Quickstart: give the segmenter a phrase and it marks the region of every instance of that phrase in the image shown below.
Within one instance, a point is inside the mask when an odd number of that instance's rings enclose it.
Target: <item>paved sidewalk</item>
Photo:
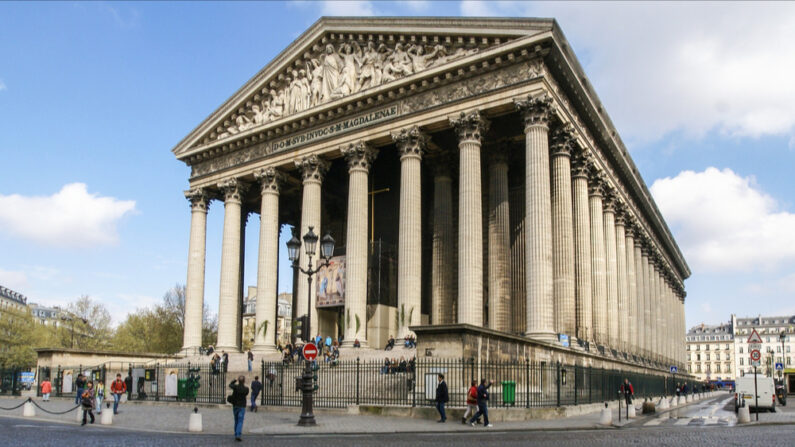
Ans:
[[[255,413],[247,412],[245,416],[244,434],[322,434],[326,433],[345,434],[362,433],[461,432],[491,430],[480,426],[473,428],[456,420],[449,419],[446,424],[437,423],[436,418],[427,420],[422,419],[348,414],[346,409],[337,410],[319,409],[315,411],[318,426],[309,428],[296,426],[300,412],[299,408],[271,408]],[[120,404],[120,414],[114,416],[113,427],[119,429],[127,429],[183,433],[187,432],[188,420],[194,406],[186,404],[141,403],[132,402]],[[506,422],[494,423],[494,430],[563,430],[612,429],[599,424],[600,412],[596,412],[561,419]],[[233,418],[231,407],[205,406],[198,409],[203,416],[204,433],[227,434],[232,432]],[[76,410],[63,415],[51,415],[37,408],[35,419],[73,424],[77,424]],[[34,399],[42,407],[51,411],[64,411],[74,407],[73,401],[65,399],[54,399],[50,402],[42,402],[38,399]],[[0,398],[0,407],[12,407],[22,402],[24,398],[5,398]],[[0,416],[22,417],[22,408],[12,411],[0,411]],[[614,428],[627,424],[627,420],[618,421],[618,411],[613,409]]]

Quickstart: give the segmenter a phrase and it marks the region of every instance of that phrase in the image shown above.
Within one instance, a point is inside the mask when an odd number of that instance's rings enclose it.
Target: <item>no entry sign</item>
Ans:
[[[315,344],[310,342],[310,343],[305,344],[302,350],[303,355],[306,360],[313,361],[316,359],[318,352],[317,348]]]

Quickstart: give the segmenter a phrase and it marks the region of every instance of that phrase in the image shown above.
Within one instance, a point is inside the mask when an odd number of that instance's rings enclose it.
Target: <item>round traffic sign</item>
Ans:
[[[318,354],[318,350],[315,344],[310,342],[310,343],[305,344],[302,350],[303,355],[305,359],[311,361],[315,360]]]
[[[761,354],[759,350],[752,350],[750,354],[750,356],[751,360],[755,361],[759,361],[761,358]]]

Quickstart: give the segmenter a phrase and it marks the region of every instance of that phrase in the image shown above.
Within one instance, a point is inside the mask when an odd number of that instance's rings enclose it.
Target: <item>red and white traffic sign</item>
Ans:
[[[310,342],[310,343],[305,344],[302,350],[303,356],[306,360],[313,361],[315,360],[318,354],[318,350],[315,344]]]
[[[761,352],[758,350],[752,350],[750,353],[750,357],[752,361],[756,362],[760,361],[761,357]]]
[[[760,344],[763,342],[760,335],[758,333],[755,328],[754,328],[747,341],[748,344]]]

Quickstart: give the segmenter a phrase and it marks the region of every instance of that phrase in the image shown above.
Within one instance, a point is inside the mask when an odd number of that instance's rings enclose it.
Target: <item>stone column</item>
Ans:
[[[627,321],[628,328],[627,339],[627,348],[630,353],[634,355],[638,354],[637,335],[638,328],[637,321],[638,310],[637,303],[637,290],[635,253],[634,230],[634,226],[629,215],[625,215],[625,238],[626,260],[627,282],[627,311],[628,316]]]
[[[615,218],[614,207],[614,197],[612,192],[612,188],[608,187],[607,192],[603,199],[603,212],[606,256],[607,309],[608,344],[613,349],[619,349],[618,320],[619,322],[618,307],[618,290],[617,267],[616,240]]]
[[[295,165],[301,172],[303,183],[301,225],[300,231],[297,236],[303,243],[303,237],[309,230],[309,226],[313,227],[313,232],[322,238],[321,219],[321,188],[324,177],[329,167],[329,162],[313,154],[294,161]],[[316,295],[317,291],[316,282],[313,282],[312,290],[308,291],[307,276],[299,272],[297,284],[297,308],[294,315],[298,317],[307,315],[309,309],[307,305],[307,295],[309,294],[310,305],[312,309],[311,316],[309,337],[312,337],[319,332],[318,320],[316,306]],[[308,259],[303,245],[300,249],[299,266],[305,270],[308,265]],[[318,246],[313,260],[313,267],[317,265],[320,251]]]
[[[510,227],[508,173],[508,149],[506,142],[490,150],[489,177],[488,244],[489,312],[489,328],[505,332],[511,332],[511,280],[509,268],[510,256]]]
[[[401,170],[398,248],[398,310],[399,319],[398,338],[402,338],[411,332],[409,326],[420,324],[421,318],[421,225],[421,160],[425,150],[427,137],[421,133],[418,127],[414,126],[392,134],[400,154]]]
[[[629,352],[628,344],[629,336],[628,282],[627,265],[626,235],[624,221],[624,208],[618,201],[615,223],[616,251],[617,280],[618,288],[618,345],[622,352]]]
[[[247,189],[243,183],[236,179],[229,179],[219,183],[218,187],[224,194],[224,206],[225,210],[223,230],[220,290],[218,317],[218,335],[215,350],[237,352],[241,349],[238,343],[241,326],[241,322],[237,317],[240,305],[239,298],[241,276],[240,271],[242,267],[241,260],[242,197]]]
[[[573,160],[572,184],[573,196],[573,225],[575,265],[575,296],[577,337],[584,341],[593,341],[592,329],[593,319],[592,306],[591,239],[588,194],[588,169],[589,163],[584,150],[578,150]]]
[[[643,308],[644,312],[643,317],[643,337],[645,349],[645,359],[651,360],[653,351],[652,342],[652,334],[653,328],[651,322],[652,313],[651,308],[652,301],[651,296],[649,253],[649,244],[647,238],[644,238],[642,245],[642,255],[643,283]]]
[[[368,226],[368,172],[378,151],[363,142],[357,142],[340,148],[341,153],[346,157],[349,168],[349,183],[347,217],[346,258],[346,285],[344,317],[345,321],[344,346],[352,346],[357,338],[362,346],[367,346],[367,306]]]
[[[434,196],[433,219],[432,274],[431,320],[434,325],[455,323],[456,317],[453,310],[454,281],[453,266],[455,260],[455,245],[453,223],[452,179],[450,171],[451,160],[447,157],[437,157],[434,166]]]
[[[659,317],[660,313],[659,302],[659,293],[658,272],[656,263],[654,259],[654,250],[650,256],[650,264],[649,272],[651,288],[650,292],[651,298],[651,314],[650,312],[651,324],[650,326],[651,336],[652,356],[655,361],[660,361],[659,340]]]
[[[555,332],[567,334],[571,337],[575,335],[576,319],[574,249],[574,233],[571,170],[571,152],[575,143],[575,136],[573,127],[569,124],[555,129],[551,137],[551,164],[552,180],[551,185],[552,201],[551,205],[552,217],[553,265],[553,287]]]
[[[548,129],[552,106],[552,99],[545,94],[514,101],[524,120],[526,141],[526,160],[525,185],[526,203],[525,214],[527,278],[526,336],[547,341],[556,341],[554,321],[552,237],[552,229]]]
[[[255,339],[252,351],[260,353],[271,353],[276,352],[276,340],[275,336],[277,316],[276,310],[277,302],[279,219],[279,191],[284,176],[277,170],[269,166],[254,173],[255,179],[259,182],[261,195],[260,224],[257,281],[257,291],[255,325]]]
[[[642,251],[641,235],[639,231],[639,227],[634,226],[635,244],[634,249],[636,280],[636,293],[635,297],[636,305],[636,332],[637,355],[645,358],[646,354],[645,335],[647,327],[645,324],[645,301],[643,264]]]
[[[483,236],[482,227],[483,223],[482,206],[480,151],[483,136],[488,129],[489,123],[477,110],[467,113],[462,112],[458,117],[449,119],[459,138],[459,158],[458,269],[458,322],[478,326],[483,326]]]
[[[600,171],[593,170],[589,178],[589,207],[590,213],[592,293],[593,334],[595,343],[604,347],[608,342],[607,321],[607,293],[605,231],[603,214],[602,197],[603,180]]]
[[[187,278],[184,318],[183,353],[192,354],[198,353],[198,348],[202,346],[202,333],[205,273],[206,250],[206,221],[210,198],[204,188],[195,188],[185,192],[185,196],[191,202],[191,220]]]

